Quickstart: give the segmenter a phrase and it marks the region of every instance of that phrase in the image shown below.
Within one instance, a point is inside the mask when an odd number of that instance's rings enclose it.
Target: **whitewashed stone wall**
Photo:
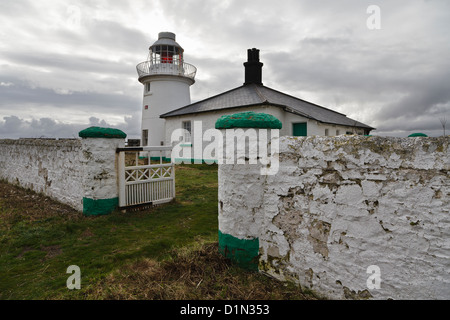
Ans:
[[[78,210],[82,211],[83,207],[83,189],[82,185],[83,181],[82,163],[83,157],[81,139],[75,139],[71,140],[67,139],[58,140],[42,139],[24,139],[12,140],[8,139],[6,140],[0,140],[0,178],[12,183],[17,184],[30,189],[47,195],[59,201],[70,205]]]
[[[63,139],[59,140],[45,139],[36,139],[0,140],[0,178],[12,183],[44,194],[58,201],[67,204],[86,215],[98,215],[109,214],[118,207],[118,196],[117,157],[116,148],[124,148],[124,139],[127,135],[118,129],[91,127],[79,132],[81,139]]]
[[[349,136],[333,137],[280,137],[280,167],[277,175],[247,178],[250,172],[247,165],[219,165],[219,199],[228,199],[219,204],[219,230],[245,240],[256,239],[259,244],[259,270],[279,279],[293,281],[333,299],[450,299],[450,163],[449,138],[392,138]],[[369,266],[379,267],[380,288],[374,288],[373,273],[367,273]]]
[[[84,176],[83,183],[83,193],[85,198],[94,199],[103,199],[114,198],[118,196],[117,159],[116,148],[124,148],[124,139],[96,139],[86,139],[82,140],[83,149],[82,168]]]

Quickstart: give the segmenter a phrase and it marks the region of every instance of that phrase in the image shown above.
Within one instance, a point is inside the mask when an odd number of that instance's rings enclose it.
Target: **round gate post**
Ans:
[[[258,271],[259,257],[259,238],[264,217],[263,202],[263,193],[266,177],[269,173],[268,167],[273,165],[269,158],[273,147],[274,140],[278,144],[279,132],[282,125],[278,119],[271,115],[263,113],[244,112],[231,115],[223,116],[217,120],[215,128],[221,131],[223,139],[223,154],[218,156],[218,171],[218,195],[219,251],[225,256],[244,268],[249,270]]]
[[[83,166],[83,214],[87,216],[93,216],[109,214],[118,207],[118,197],[119,193],[117,167],[117,163],[118,157],[116,153],[116,148],[124,148],[126,135],[123,131],[117,129],[97,127],[90,127],[79,132],[79,136],[82,138]]]

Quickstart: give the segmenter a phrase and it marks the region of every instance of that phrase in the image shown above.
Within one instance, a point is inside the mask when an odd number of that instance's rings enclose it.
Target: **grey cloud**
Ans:
[[[94,117],[90,117],[85,124],[74,124],[57,121],[50,118],[45,118],[26,120],[20,118],[16,116],[7,116],[0,120],[0,139],[37,138],[77,138],[80,131],[91,126],[97,126],[117,128],[122,130],[126,133],[128,138],[140,138],[140,116],[136,113],[131,116],[125,117],[123,122],[117,125],[113,125],[105,121],[105,120]]]
[[[136,110],[140,109],[141,102],[139,97],[132,97],[125,95],[116,94],[112,93],[108,94],[104,94],[96,92],[74,92],[70,94],[59,94],[52,89],[40,88],[32,88],[27,85],[16,83],[15,85],[7,87],[0,86],[0,94],[2,98],[1,104],[9,107],[14,106],[20,107],[27,104],[40,105],[52,105],[64,111],[63,108],[75,108],[81,111],[87,112],[91,111],[109,113],[126,113],[131,110]]]
[[[113,74],[118,76],[131,75],[135,75],[135,69],[124,63],[126,61],[112,61],[107,59],[95,58],[86,56],[72,55],[68,56],[64,54],[34,51],[35,52],[22,51],[24,52],[16,52],[4,53],[3,56],[11,62],[16,63],[23,67],[36,66],[44,68],[48,68],[54,72],[59,74],[62,76],[67,76],[69,72],[86,72],[108,74]]]
[[[174,31],[185,50],[186,61],[198,67],[197,81],[191,88],[192,101],[196,101],[241,85],[244,79],[244,68],[242,64],[246,59],[246,49],[254,47],[260,49],[263,66],[263,83],[278,90],[304,98],[301,94],[310,94],[318,98],[314,102],[334,109],[378,128],[377,132],[403,135],[408,131],[418,129],[438,135],[440,127],[438,118],[445,115],[450,118],[449,56],[448,17],[450,6],[449,1],[413,1],[379,2],[382,11],[382,30],[369,31],[366,26],[366,8],[372,2],[349,0],[336,1],[326,0],[310,1],[280,0],[275,3],[269,0],[225,1],[221,2],[180,0],[164,1],[123,1],[112,4],[105,2],[74,2],[81,7],[81,29],[73,31],[66,28],[48,27],[52,20],[45,17],[37,2],[18,1],[0,2],[0,14],[17,40],[24,34],[27,42],[17,41],[14,48],[4,42],[0,54],[2,64],[1,68],[0,82],[15,84],[0,87],[0,115],[10,117],[0,123],[1,128],[11,128],[15,125],[24,130],[33,126],[29,123],[2,111],[41,105],[62,113],[68,108],[78,110],[86,117],[86,125],[94,110],[98,121],[102,121],[98,113],[126,115],[121,127],[139,134],[142,87],[137,81],[135,65],[145,59],[149,45],[155,41],[159,31]],[[160,7],[170,30],[148,29],[135,25],[134,14],[138,10],[152,12]],[[60,122],[51,123],[42,116],[34,116],[45,120],[36,120],[35,127],[38,131],[45,127],[63,128]],[[97,19],[96,14],[104,11],[122,19]],[[185,47],[194,39],[201,53]],[[69,54],[53,51],[53,44],[64,48]],[[41,72],[33,69],[45,68],[48,72]],[[63,4],[61,15],[67,15]]]
[[[54,138],[58,137],[65,138],[74,138],[83,126],[59,123],[49,118],[42,118],[38,120],[34,119],[30,121],[26,121],[15,116],[11,116],[9,117],[4,117],[2,122],[0,119],[0,138],[43,138],[41,137],[50,138]]]
[[[89,33],[88,37],[89,39],[88,44],[87,42],[88,47],[97,48],[103,50],[106,48],[110,49],[112,53],[122,53],[128,57],[131,53],[139,54],[140,50],[144,48],[148,48],[148,44],[149,38],[147,33],[137,28],[131,28],[129,27],[114,21],[95,20],[94,22],[86,27]],[[86,38],[81,38],[79,44],[81,45],[85,45]]]
[[[396,51],[391,44],[379,47],[380,52],[370,53],[370,45],[361,40],[334,38],[319,38],[307,38],[299,42],[297,49],[297,55],[293,56],[292,51],[268,53],[266,65],[275,83],[283,83],[291,90],[304,90],[318,93],[324,97],[338,97],[339,103],[360,105],[360,112],[371,114],[372,118],[369,122],[380,130],[391,130],[401,128],[407,130],[418,128],[429,130],[438,127],[435,118],[450,112],[450,84],[445,80],[450,78],[450,69],[444,52],[429,61],[427,52],[413,45],[400,47]],[[383,105],[375,109],[367,104],[369,100]],[[371,110],[364,110],[364,105]],[[419,125],[425,122],[430,125]]]

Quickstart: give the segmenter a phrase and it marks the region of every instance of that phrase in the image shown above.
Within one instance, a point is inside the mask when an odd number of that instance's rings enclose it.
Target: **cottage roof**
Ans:
[[[161,115],[160,118],[167,118],[171,117],[191,114],[195,114],[212,111],[217,111],[241,107],[248,107],[262,105],[270,105],[282,108],[287,112],[295,114],[324,123],[371,129],[375,128],[347,117],[346,115],[289,95],[262,85],[251,83],[233,89],[203,100],[194,103]]]

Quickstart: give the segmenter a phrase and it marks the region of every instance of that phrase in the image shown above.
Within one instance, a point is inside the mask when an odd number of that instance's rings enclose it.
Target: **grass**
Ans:
[[[176,179],[177,196],[174,202],[142,211],[122,213],[118,211],[106,216],[86,217],[69,207],[54,201],[44,196],[0,181],[0,299],[308,299],[316,299],[313,295],[304,293],[295,285],[282,283],[257,273],[243,271],[218,254],[217,241],[217,165],[181,165],[176,167]],[[70,275],[65,272],[70,265],[78,265],[81,270],[81,290],[67,290],[66,280]]]

